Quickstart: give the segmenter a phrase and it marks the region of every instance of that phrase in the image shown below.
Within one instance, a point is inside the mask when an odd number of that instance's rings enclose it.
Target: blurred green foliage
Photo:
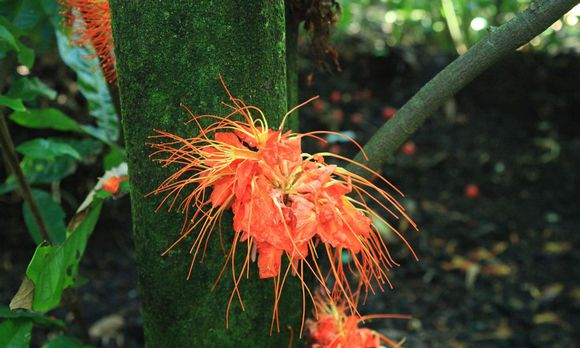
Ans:
[[[45,313],[60,306],[65,289],[79,285],[78,266],[99,217],[104,200],[113,195],[101,189],[102,180],[95,176],[92,180],[95,189],[80,193],[87,196],[80,208],[62,206],[61,197],[65,194],[60,185],[62,180],[75,174],[80,166],[92,166],[95,174],[118,167],[104,176],[126,175],[126,169],[120,170],[118,166],[124,161],[124,150],[118,143],[120,132],[119,119],[107,84],[95,58],[90,47],[77,47],[70,43],[70,29],[63,26],[60,6],[56,0],[0,0],[0,116],[9,119],[18,135],[14,150],[21,156],[20,168],[32,189],[32,195],[38,206],[50,240],[45,242],[28,202],[23,203],[23,219],[31,237],[38,246],[27,268],[25,279],[10,305],[11,309],[0,306],[0,347],[26,347],[30,345],[33,326],[40,326],[59,331],[65,329],[63,321],[48,318]],[[59,336],[47,343],[44,347],[90,347],[71,337]],[[11,194],[19,188],[15,177],[5,168],[6,178],[0,185],[0,194]],[[72,98],[70,89],[78,90],[84,99],[86,107],[64,108],[62,100]],[[56,83],[64,66],[72,69],[69,86]],[[58,67],[47,74],[45,68],[35,68],[44,60],[52,60]],[[43,81],[34,74],[40,73],[49,76],[49,80]],[[121,186],[122,193],[130,189],[126,180]],[[71,209],[77,212],[71,217],[66,215]],[[101,163],[94,160],[101,157]]]
[[[390,47],[420,45],[445,50],[449,52],[461,51],[460,46],[468,48],[487,35],[489,30],[504,23],[529,6],[531,0],[341,0],[342,10],[342,17],[338,24],[336,38],[338,42],[356,37],[364,41],[364,47],[374,55],[383,55]],[[580,51],[580,29],[578,23],[580,15],[580,4],[529,44],[532,48],[544,50],[552,54],[567,50]]]

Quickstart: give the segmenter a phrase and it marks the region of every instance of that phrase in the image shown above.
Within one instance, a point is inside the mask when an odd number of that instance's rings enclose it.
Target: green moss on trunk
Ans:
[[[298,49],[299,27],[299,22],[295,17],[292,12],[290,1],[286,1],[286,51],[287,83],[288,107],[292,108],[298,104],[298,71],[297,67],[298,63]],[[298,118],[295,116],[292,120],[296,122],[293,126],[297,126]]]
[[[226,306],[232,289],[231,275],[226,274],[216,289],[212,288],[225,259],[219,244],[217,231],[212,237],[203,263],[195,265],[191,279],[186,279],[190,259],[188,241],[183,242],[165,257],[159,256],[178,236],[184,216],[163,210],[153,213],[162,197],[144,197],[171,173],[149,160],[150,149],[146,146],[147,138],[157,128],[185,136],[196,134],[194,124],[184,126],[189,116],[178,106],[181,101],[195,113],[224,114],[228,109],[219,103],[228,97],[218,81],[218,73],[222,74],[232,94],[262,109],[268,116],[271,125],[277,125],[287,109],[287,96],[284,4],[282,0],[236,1],[163,1],[111,0],[123,120],[131,179],[133,225],[143,311],[146,346],[155,348],[208,347],[286,347],[289,340],[287,326],[292,326],[296,337],[301,318],[301,291],[296,279],[289,279],[280,308],[281,332],[269,336],[273,302],[273,284],[271,280],[258,280],[256,266],[252,266],[250,279],[244,279],[241,290],[246,310],[242,311],[238,302],[234,301],[230,314],[230,330],[225,327]],[[225,217],[226,226],[221,230],[225,239],[232,235],[230,217]]]

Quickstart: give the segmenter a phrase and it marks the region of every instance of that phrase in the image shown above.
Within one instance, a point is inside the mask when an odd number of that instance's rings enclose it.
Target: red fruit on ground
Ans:
[[[358,125],[362,123],[363,119],[363,117],[361,113],[355,112],[357,113],[353,113],[350,117],[351,122],[354,124]]]
[[[324,102],[321,100],[315,100],[313,104],[313,108],[316,112],[320,112],[324,111],[326,107]]]
[[[385,106],[382,110],[383,117],[386,119],[390,119],[394,116],[397,111],[397,109],[393,107],[389,106]]]
[[[401,152],[405,155],[410,156],[415,154],[417,150],[417,148],[414,142],[410,141],[407,141],[401,148]]]
[[[465,196],[470,199],[474,199],[478,197],[480,195],[480,191],[478,186],[475,184],[469,184],[465,186],[464,191]]]
[[[337,90],[333,90],[330,95],[329,100],[333,103],[339,103],[342,99],[342,94],[341,92]]]
[[[335,109],[333,113],[334,117],[337,122],[342,122],[344,119],[344,113],[342,109]]]

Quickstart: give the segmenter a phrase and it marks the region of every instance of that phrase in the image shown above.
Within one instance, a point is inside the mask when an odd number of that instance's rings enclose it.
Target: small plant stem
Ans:
[[[463,55],[457,58],[420,89],[392,118],[375,133],[364,147],[369,158],[368,162],[360,152],[354,160],[374,169],[381,168],[386,161],[425,121],[441,105],[489,67],[541,33],[578,3],[578,0],[537,0],[532,2],[528,8],[506,23],[496,28],[490,28],[490,34],[470,49]],[[351,164],[348,169],[357,174],[367,176],[366,171]]]
[[[441,0],[442,7],[445,14],[445,18],[448,25],[450,35],[455,45],[456,50],[459,55],[464,54],[467,50],[467,45],[465,44],[465,40],[463,36],[452,0]]]
[[[47,228],[44,222],[37,203],[32,194],[30,186],[21,169],[12,139],[8,129],[3,110],[0,110],[0,143],[3,155],[7,168],[9,168],[15,177],[18,183],[22,197],[29,205],[34,219],[44,240],[50,243],[51,241]]]

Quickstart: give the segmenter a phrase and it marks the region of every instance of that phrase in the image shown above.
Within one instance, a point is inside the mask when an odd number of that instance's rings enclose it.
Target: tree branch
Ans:
[[[13,173],[18,183],[23,199],[29,204],[31,212],[35,221],[44,240],[50,243],[52,242],[37,203],[32,194],[29,184],[20,167],[12,139],[9,132],[2,110],[0,110],[0,144],[2,149],[2,153],[7,166]]]
[[[369,158],[367,162],[361,152],[356,156],[355,160],[371,168],[376,169],[380,168],[393,153],[424,123],[426,119],[450,97],[455,94],[480,74],[501,59],[526,43],[542,32],[579,2],[576,0],[536,0],[524,11],[508,22],[498,27],[491,27],[489,35],[451,63],[425,85],[397,112],[395,116],[378,130],[364,147]],[[366,175],[365,171],[351,164],[348,169],[360,175]]]

